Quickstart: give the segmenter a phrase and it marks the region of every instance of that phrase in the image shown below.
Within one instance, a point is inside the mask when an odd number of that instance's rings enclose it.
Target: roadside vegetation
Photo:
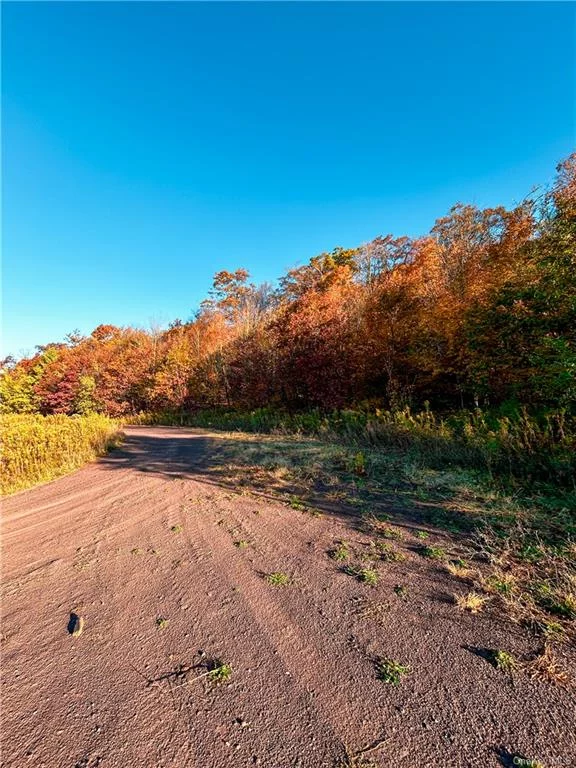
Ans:
[[[430,410],[413,411],[407,406],[398,410],[362,408],[340,410],[324,413],[317,409],[293,414],[269,407],[245,411],[220,409],[185,413],[143,413],[129,419],[129,423],[177,425],[266,434],[313,436],[328,442],[343,442],[347,445],[401,451],[407,460],[437,469],[452,467],[470,468],[481,471],[493,478],[526,480],[573,489],[576,478],[576,417],[565,408],[532,414],[512,402],[490,410],[463,410],[441,415]],[[367,474],[366,455],[359,450],[352,459],[351,468],[359,478]]]
[[[1,490],[3,494],[10,494],[38,483],[48,481],[73,470],[104,453],[120,440],[120,428],[117,422],[103,415],[94,414],[85,417],[58,415],[45,416],[37,415],[0,415],[0,426],[2,433],[2,449],[0,461],[1,473]]]
[[[453,577],[454,606],[470,614],[498,610],[545,638],[558,641],[573,635],[576,603],[576,494],[568,488],[534,485],[514,478],[496,477],[485,470],[453,466],[433,467],[404,449],[372,447],[362,449],[363,474],[358,475],[358,445],[347,445],[299,435],[270,435],[229,432],[213,443],[213,458],[205,472],[216,483],[242,494],[251,493],[281,500],[291,509],[304,515],[311,508],[326,512],[345,513],[351,527],[370,537],[365,548],[350,540],[335,540],[325,553],[336,569],[355,578],[367,586],[377,586],[380,571],[401,566],[406,559],[414,558]],[[405,590],[399,585],[397,595],[405,599]]]

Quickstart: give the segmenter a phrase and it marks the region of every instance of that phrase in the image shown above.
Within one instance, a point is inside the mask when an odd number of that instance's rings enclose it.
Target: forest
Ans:
[[[103,414],[113,417],[133,417],[138,413],[200,415],[206,411],[244,412],[264,408],[290,417],[311,411],[326,414],[354,409],[364,413],[430,411],[442,417],[457,412],[498,414],[512,420],[528,416],[544,424],[556,442],[574,434],[576,391],[576,152],[560,164],[550,189],[536,191],[515,207],[480,208],[458,203],[422,237],[384,235],[356,248],[334,248],[285,273],[275,286],[253,284],[246,269],[217,272],[211,292],[189,321],[174,320],[166,330],[100,325],[87,337],[73,331],[62,341],[39,347],[30,358],[3,360],[0,387],[3,414]]]

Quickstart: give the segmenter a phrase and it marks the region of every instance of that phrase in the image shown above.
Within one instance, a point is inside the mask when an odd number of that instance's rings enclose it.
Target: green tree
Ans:
[[[87,415],[97,411],[97,405],[95,397],[96,383],[94,377],[89,375],[80,375],[78,382],[78,387],[74,401],[74,412],[83,415]]]
[[[20,367],[17,367],[12,370],[4,370],[0,375],[0,413],[31,413],[36,410],[37,404],[34,389],[35,378],[24,369]]]

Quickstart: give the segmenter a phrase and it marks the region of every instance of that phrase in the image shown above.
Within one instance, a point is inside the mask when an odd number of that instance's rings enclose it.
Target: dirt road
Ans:
[[[576,766],[575,693],[552,684],[499,671],[482,656],[485,649],[503,648],[522,656],[539,643],[524,630],[489,612],[472,616],[458,611],[448,596],[460,588],[441,568],[411,551],[413,531],[405,530],[405,561],[385,563],[376,587],[361,583],[326,554],[339,539],[366,548],[368,539],[344,513],[315,516],[263,495],[236,493],[209,472],[219,437],[171,428],[129,428],[123,448],[69,476],[8,499],[3,507],[2,765],[12,768],[126,768],[323,767],[372,765],[402,768],[511,766],[514,754],[539,759],[547,767]],[[386,657],[411,668],[397,687],[378,679],[376,661]],[[71,612],[84,618],[83,633],[76,638],[68,631]],[[208,672],[222,662],[232,671],[219,685]],[[273,572],[287,575],[290,583],[276,586],[265,577]],[[566,648],[564,664],[573,664],[573,652]]]

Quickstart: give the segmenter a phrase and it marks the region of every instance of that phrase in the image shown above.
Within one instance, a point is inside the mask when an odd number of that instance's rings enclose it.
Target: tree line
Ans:
[[[3,360],[0,387],[2,412],[57,414],[102,412],[114,416],[150,411],[182,411],[211,407],[250,409],[271,405],[288,411],[343,408],[359,404],[394,409],[428,402],[440,410],[519,404],[536,409],[573,408],[576,400],[576,152],[559,165],[553,186],[510,209],[456,204],[423,238],[381,236],[355,249],[335,248],[284,274],[275,286],[253,284],[246,269],[216,273],[212,290],[190,322],[175,321],[164,331],[100,325],[88,337],[74,332],[62,342],[39,347],[29,358]]]

